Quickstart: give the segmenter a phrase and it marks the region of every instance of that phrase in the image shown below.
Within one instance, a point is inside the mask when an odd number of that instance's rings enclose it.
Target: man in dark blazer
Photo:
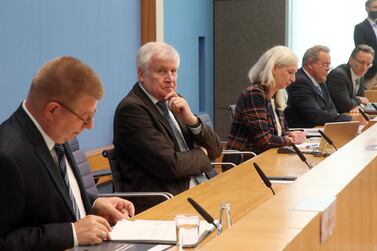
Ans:
[[[129,93],[119,104],[116,110],[114,120],[114,141],[115,153],[118,160],[123,181],[123,191],[148,191],[157,192],[164,191],[175,195],[189,189],[193,176],[201,175],[211,169],[210,161],[219,156],[222,150],[219,138],[211,128],[201,122],[199,118],[192,113],[186,100],[176,93],[176,83],[179,64],[179,55],[173,47],[164,43],[152,42],[144,45],[139,49],[137,57],[137,65],[138,81]],[[140,202],[133,201],[137,208],[141,207]]]
[[[323,125],[328,122],[337,122],[348,121],[361,118],[360,114],[356,114],[352,116],[339,114],[331,98],[325,82],[327,74],[330,68],[331,63],[330,52],[329,48],[325,46],[317,45],[305,51],[302,62],[303,67],[298,70],[296,74],[296,81],[287,88],[288,96],[287,108],[285,109],[284,114],[289,127],[293,128],[298,127],[310,128],[316,126]]]
[[[365,3],[365,8],[369,16],[362,22],[356,25],[354,29],[354,40],[355,46],[361,44],[365,44],[371,46],[376,52],[377,48],[377,26],[376,22],[377,18],[377,0],[367,0]],[[365,85],[367,89],[371,89],[373,86],[377,85],[377,60],[375,57],[373,60],[373,65],[369,69],[365,75]]]
[[[374,51],[369,45],[358,44],[352,52],[347,64],[343,64],[334,69],[328,74],[326,82],[328,88],[335,105],[339,113],[351,112],[352,113],[359,112],[360,105],[365,105],[369,103],[369,100],[364,95],[364,79],[363,77],[372,64],[374,56]]]
[[[76,164],[66,141],[72,138],[86,128],[90,130],[93,126],[92,119],[95,111],[97,102],[103,95],[102,83],[92,69],[78,60],[71,57],[60,57],[50,61],[37,72],[33,79],[27,98],[12,116],[0,125],[0,250],[64,250],[79,245],[97,244],[109,238],[110,224],[119,219],[133,215],[134,209],[132,203],[119,198],[96,198],[86,193]]]

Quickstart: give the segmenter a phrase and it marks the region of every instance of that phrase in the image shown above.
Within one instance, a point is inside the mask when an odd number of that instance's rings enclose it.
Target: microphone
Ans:
[[[336,151],[337,149],[333,142],[323,131],[319,130],[318,131],[321,135],[329,144],[333,146]]]
[[[377,109],[377,105],[375,103],[371,102],[371,104],[375,109],[376,111]]]
[[[302,161],[309,167],[310,170],[312,167],[307,161],[306,157],[304,155],[297,147],[293,142],[292,145],[291,145],[294,150],[301,160]]]
[[[264,173],[257,163],[254,162],[253,164],[256,170],[266,186],[272,191],[273,195],[275,195],[275,191],[273,190],[272,185],[270,181]]]
[[[187,198],[188,201],[194,208],[208,223],[212,224],[217,228],[215,229],[219,229],[219,226],[214,222],[214,218],[205,210],[199,205],[196,201],[189,197],[190,198]]]
[[[360,113],[367,122],[371,121],[370,120],[370,119],[366,114],[360,107],[359,109],[358,109]]]

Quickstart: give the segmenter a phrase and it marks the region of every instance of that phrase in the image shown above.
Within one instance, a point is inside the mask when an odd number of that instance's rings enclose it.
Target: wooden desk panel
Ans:
[[[377,246],[377,203],[375,199],[377,195],[377,150],[365,150],[368,145],[377,144],[377,127],[375,126],[355,139],[316,167],[299,178],[299,180],[269,199],[247,215],[226,233],[201,247],[202,250],[222,250],[221,247],[229,247],[225,250],[306,250],[336,251],[353,250],[357,251],[364,250],[375,250]],[[320,213],[312,218],[305,219],[291,218],[291,220],[300,224],[294,227],[286,222],[281,222],[271,229],[266,229],[265,225],[270,226],[277,220],[272,217],[277,210],[283,219],[289,219],[290,215],[305,211],[294,210],[301,201],[315,196],[336,196],[337,200],[336,221],[335,231],[324,243],[320,245]],[[262,222],[261,228],[253,227]],[[264,213],[256,213],[260,210]],[[272,246],[271,242],[277,244]]]
[[[187,197],[192,197],[214,217],[217,218],[220,202],[225,201],[229,202],[231,206],[232,218],[235,224],[259,205],[273,196],[270,190],[263,184],[252,164],[255,160],[267,174],[271,176],[283,175],[290,176],[300,176],[309,170],[296,154],[277,154],[277,149],[271,149],[266,152],[254,158],[249,160],[234,168],[213,178],[209,181],[199,185],[174,197],[173,199],[164,202],[136,216],[135,218],[144,219],[153,219],[170,220],[174,219],[175,215],[185,213],[197,213],[187,201]],[[273,184],[275,192],[279,193],[292,184]],[[213,232],[208,238],[201,243],[200,248],[216,236]],[[294,229],[286,231],[288,235],[295,236],[297,231]],[[317,161],[322,158],[313,157]]]
[[[364,92],[364,96],[369,99],[370,102],[377,102],[377,90],[373,90],[375,89],[371,90],[365,90]]]
[[[256,250],[261,251],[282,250],[286,247],[287,243],[293,241],[298,234],[311,223],[311,227],[307,230],[313,235],[311,239],[314,240],[313,236],[317,235],[319,240],[319,236],[318,229],[319,228],[320,216],[318,212],[289,211],[271,210],[260,210],[256,209],[243,218],[240,222],[231,227],[231,231],[225,232],[206,245],[199,249],[202,250],[214,250],[218,251],[227,250]],[[307,247],[315,247],[315,242],[309,243],[308,242],[305,248],[295,250],[310,250]]]
[[[197,213],[187,201],[187,197],[191,197],[206,209],[212,216],[217,217],[220,202],[225,201],[230,203],[234,221],[237,221],[254,208],[272,196],[271,192],[260,180],[259,176],[254,170],[250,168],[250,161],[232,169],[232,170],[217,176],[209,181],[201,184],[176,196],[172,199],[164,202],[138,215],[137,218],[148,219],[174,219],[175,215],[183,213]],[[286,185],[277,187],[278,191]]]

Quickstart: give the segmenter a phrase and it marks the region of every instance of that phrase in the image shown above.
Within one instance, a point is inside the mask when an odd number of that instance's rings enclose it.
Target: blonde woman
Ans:
[[[283,111],[285,109],[287,96],[285,90],[295,79],[295,74],[297,70],[298,58],[289,48],[282,46],[277,46],[268,50],[259,58],[257,62],[249,71],[249,78],[251,85],[242,92],[237,102],[234,116],[229,135],[227,145],[227,149],[231,149],[245,151],[252,151],[258,154],[270,148],[276,147],[287,146],[293,143],[297,144],[305,141],[306,137],[305,133],[300,131],[289,131],[284,118]],[[231,161],[239,164],[242,160],[240,155],[226,155],[223,161]]]

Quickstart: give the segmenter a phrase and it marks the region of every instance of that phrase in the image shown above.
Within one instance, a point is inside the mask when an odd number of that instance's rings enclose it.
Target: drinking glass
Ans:
[[[198,245],[199,239],[199,226],[200,222],[199,217],[198,215],[186,214],[181,214],[183,215],[177,215],[175,218],[176,226],[177,246],[179,251],[183,250],[183,247],[194,247]]]

